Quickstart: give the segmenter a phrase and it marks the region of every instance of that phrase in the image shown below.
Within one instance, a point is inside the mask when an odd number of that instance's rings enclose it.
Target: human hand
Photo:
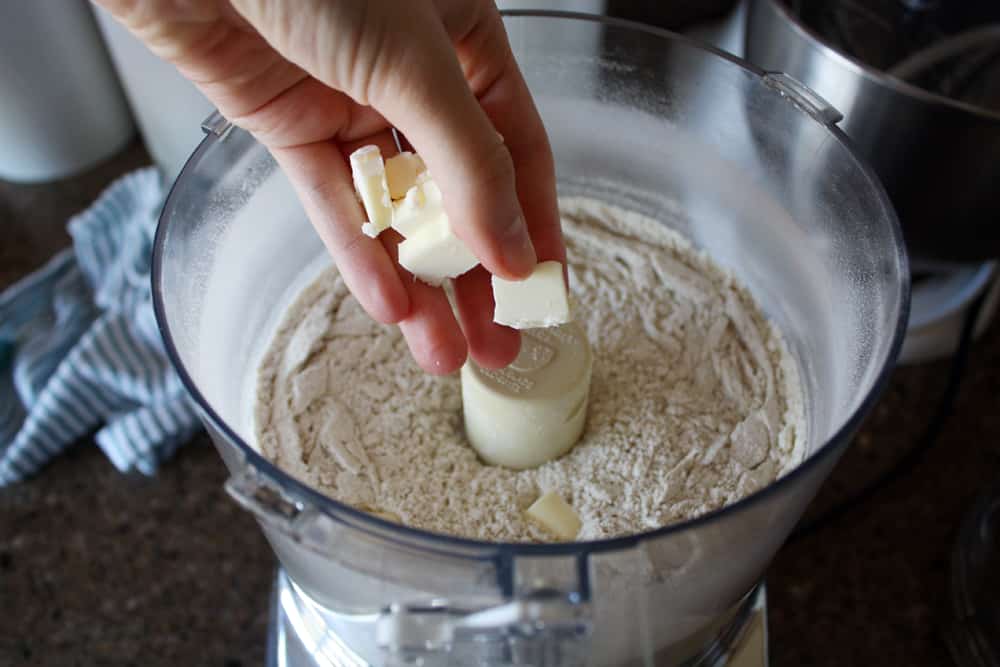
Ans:
[[[514,359],[520,346],[518,332],[493,323],[489,272],[510,279],[527,277],[537,260],[566,260],[558,216],[553,159],[542,123],[509,47],[502,21],[491,0],[97,0],[160,56],[169,61],[198,86],[228,120],[252,133],[273,155],[291,181],[309,217],[355,297],[372,317],[384,323],[398,323],[416,361],[428,372],[445,375],[462,366],[468,352],[484,367],[502,367]],[[415,280],[394,261],[399,236],[390,230],[374,240],[361,233],[363,214],[354,194],[346,156],[362,144],[377,143],[386,157],[396,153],[389,125],[398,128],[421,156],[439,188],[453,229],[483,263],[456,280],[454,287],[461,328],[442,290]]]

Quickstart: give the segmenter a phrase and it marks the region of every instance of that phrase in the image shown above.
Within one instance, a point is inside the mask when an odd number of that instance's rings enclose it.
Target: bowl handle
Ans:
[[[766,85],[776,90],[784,97],[790,100],[799,108],[805,111],[824,125],[834,125],[844,118],[843,114],[814,90],[786,73],[773,71],[765,73],[762,79]]]

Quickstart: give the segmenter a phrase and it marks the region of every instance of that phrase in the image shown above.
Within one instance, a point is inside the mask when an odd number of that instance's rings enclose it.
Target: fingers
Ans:
[[[410,315],[398,324],[413,357],[426,372],[437,375],[445,375],[457,371],[467,358],[467,345],[444,291],[417,280],[394,261],[402,284],[406,289],[411,307]],[[379,235],[389,257],[395,260],[397,245],[403,238],[393,230],[388,230]]]
[[[301,146],[273,149],[272,153],[285,172],[296,191],[310,220],[332,256],[348,287],[369,315],[383,323],[398,323],[409,315],[412,307],[408,294],[389,256],[381,243],[361,233],[362,213],[354,194],[348,167],[338,146],[332,142],[317,142]]]
[[[483,267],[478,267],[454,280],[455,300],[462,327],[471,356],[480,365],[487,368],[503,368],[515,359],[520,349],[520,335],[516,330],[496,324],[492,320],[494,304],[489,273]]]
[[[406,340],[412,355],[424,371],[436,375],[448,375],[460,369],[467,357],[467,348],[465,340],[443,291],[411,278],[406,282],[413,313],[398,324]]]
[[[405,270],[400,269],[401,280],[409,295],[410,313],[399,325],[418,364],[432,374],[448,374],[458,369],[464,362],[468,352],[482,366],[488,368],[503,368],[515,359],[520,349],[520,336],[516,330],[496,324],[491,320],[494,308],[490,275],[481,265],[453,281],[455,296],[455,309],[452,309],[442,290],[417,281]],[[378,146],[383,156],[387,158],[397,153],[397,148],[390,131],[384,131],[366,138],[341,144],[341,150],[345,157],[361,146],[372,144]],[[380,236],[390,257],[395,259],[398,243],[404,239],[394,231],[388,230]],[[454,310],[457,310],[461,325],[456,321]]]
[[[220,109],[230,121],[253,134],[257,140],[271,148],[291,147],[321,141],[336,139],[343,142],[370,136],[387,128],[385,120],[372,108],[359,106],[344,94],[311,77],[306,77],[270,99],[267,103],[241,111],[232,103],[225,110],[220,104]]]
[[[483,4],[466,0],[436,0],[470,86],[487,116],[504,139],[515,169],[517,193],[529,227],[531,237],[539,260],[555,260],[565,263],[565,250],[558,213],[554,162],[546,131],[523,76],[514,59],[501,18],[493,3]]]
[[[440,189],[454,231],[471,249],[490,272],[511,279],[525,277],[534,267],[536,259],[524,214],[517,196],[514,165],[509,151],[469,88],[444,28],[439,24],[428,27],[440,37],[421,40],[421,50],[400,61],[399,66],[387,75],[391,81],[383,94],[376,89],[370,102],[388,119],[401,130],[420,154]]]
[[[480,103],[497,128],[506,138],[517,175],[517,193],[529,227],[529,231],[539,261],[556,260],[565,264],[566,254],[558,211],[554,163],[546,132],[521,75],[511,59],[511,67],[480,96]]]
[[[441,1],[448,32],[446,44],[457,43],[462,67],[457,68],[453,49],[436,57],[449,60],[445,69],[451,72],[451,86],[442,85],[441,65],[425,65],[421,71],[393,68],[397,77],[435,72],[434,82],[411,78],[390,88],[393,98],[384,105],[373,92],[370,101],[405,134],[406,138],[423,157],[443,193],[452,225],[490,271],[508,277],[521,277],[533,266],[536,256],[566,262],[558,215],[553,161],[544,127],[511,53],[499,17],[494,13],[469,14],[469,8],[481,3],[458,2],[454,10]],[[508,365],[519,352],[520,338],[516,331],[492,323],[493,301],[487,272],[478,269],[455,282],[456,305],[471,356],[484,367],[498,368]],[[402,324],[415,359],[430,372],[447,372],[465,358],[466,347],[454,337],[453,316],[441,294],[431,299],[424,286],[414,283],[418,293],[414,293],[404,277],[411,303],[411,316]],[[505,209],[518,218],[511,251],[511,230],[501,228]],[[505,145],[492,126],[507,138]],[[466,76],[480,97],[476,100]],[[377,88],[366,86],[366,94]],[[526,257],[523,268],[516,265]],[[437,97],[424,96],[428,90]]]
[[[517,194],[512,156],[471,91],[437,9],[430,2],[400,2],[393,0],[349,2],[234,0],[234,6],[280,53],[326,84],[348,94],[359,104],[370,104],[404,133],[421,155],[442,192],[447,211],[455,231],[490,271],[508,278],[526,277],[537,261]]]
[[[401,281],[409,296],[410,314],[399,323],[413,355],[422,368],[434,374],[448,374],[460,367],[469,351],[480,365],[489,368],[503,368],[513,360],[519,351],[520,339],[517,331],[496,324],[491,320],[494,307],[489,273],[480,266],[454,281],[456,306],[461,322],[461,329],[443,291],[415,280],[407,271],[400,269]],[[345,157],[362,145],[376,144],[386,159],[397,153],[397,148],[390,132],[384,131],[367,138],[341,144],[341,150]],[[390,257],[395,259],[398,244],[403,238],[389,229],[380,236]]]
[[[402,238],[391,229],[382,233],[378,239],[372,239],[361,233],[362,212],[355,198],[345,158],[352,150],[367,144],[376,144],[387,158],[397,152],[391,134],[384,131],[372,136],[339,145],[329,142],[271,150],[296,189],[310,219],[332,255],[348,287],[368,313],[375,319],[385,323],[398,323],[415,360],[428,373],[443,375],[455,372],[467,358],[467,345],[444,291],[416,280],[396,263],[396,247]]]
[[[394,264],[395,243],[370,239],[361,233],[362,212],[356,200],[345,156],[360,144],[377,143],[387,158],[396,151],[388,134],[362,139],[387,127],[382,114],[364,105],[370,100],[383,112],[390,108],[439,183],[456,229],[491,271],[510,278],[524,276],[535,264],[535,254],[517,195],[512,157],[468,87],[445,28],[429,3],[386,0],[328,2],[324,0],[234,0],[182,8],[164,0],[144,4],[123,0],[102,0],[162,55],[176,64],[199,85],[227,117],[265,143],[288,176],[316,230],[333,257],[350,290],[373,318],[386,323],[399,322],[416,360],[430,373],[452,373],[466,360],[467,345],[443,291],[418,282]],[[487,278],[461,288],[464,319],[483,365],[504,366],[517,352],[518,334],[493,325],[487,317],[492,310]],[[405,38],[420,33],[420,41]]]
[[[450,38],[454,43],[468,83],[490,121],[504,137],[516,174],[517,195],[527,222],[538,259],[566,262],[566,257],[558,211],[554,163],[546,132],[526,84],[513,58],[500,17],[491,3],[479,3],[466,0],[436,0]],[[504,367],[514,360],[519,351],[520,337],[517,331],[496,324],[491,320],[494,307],[489,276],[483,269],[478,268],[454,281],[456,306],[471,356],[482,366],[493,368]]]
[[[443,290],[418,281],[397,263],[397,246],[403,239],[395,230],[387,230],[378,237],[397,271],[399,279],[408,296],[409,310],[407,316],[398,323],[413,357],[426,372],[437,375],[444,375],[452,373],[459,369],[467,357],[467,344],[447,298]],[[366,138],[343,143],[340,148],[345,158],[361,146],[373,144],[379,147],[383,157],[388,158],[398,153],[391,131],[386,130]]]

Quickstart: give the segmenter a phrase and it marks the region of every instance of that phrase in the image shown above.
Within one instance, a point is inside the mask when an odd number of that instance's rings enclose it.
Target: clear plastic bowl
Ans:
[[[254,514],[294,584],[295,601],[312,651],[332,664],[654,664],[669,664],[718,654],[739,624],[746,598],[876,399],[900,348],[908,308],[908,268],[897,220],[882,187],[836,126],[837,113],[788,78],[759,71],[744,62],[671,33],[619,21],[572,15],[515,13],[505,17],[510,40],[551,135],[562,193],[588,193],[649,214],[681,232],[740,277],[783,331],[799,364],[807,396],[809,454],[804,463],[765,489],[719,511],[650,532],[604,541],[544,545],[486,543],[395,525],[327,498],[284,474],[256,452],[248,413],[256,364],[280,315],[324,251],[274,160],[249,135],[216,118],[177,182],[162,213],[154,250],[154,302],[167,347],[230,472],[228,492]]]

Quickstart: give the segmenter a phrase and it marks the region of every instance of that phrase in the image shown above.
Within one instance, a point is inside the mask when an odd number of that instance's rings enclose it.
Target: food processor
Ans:
[[[797,467],[763,490],[718,511],[648,532],[599,541],[542,544],[486,542],[417,530],[344,505],[307,487],[264,459],[256,447],[250,412],[259,360],[287,304],[329,261],[284,175],[263,147],[215,113],[205,124],[207,136],[186,165],[165,204],[154,242],[153,305],[168,351],[230,473],[225,491],[254,515],[280,562],[273,605],[272,664],[357,665],[659,665],[724,663],[762,605],[759,583],[764,570],[845,448],[883,387],[900,349],[909,304],[909,269],[899,227],[884,189],[837,127],[838,112],[791,77],[759,70],[729,55],[665,31],[607,18],[546,12],[511,12],[503,17],[511,43],[550,136],[561,195],[585,194],[646,214],[679,231],[742,281],[782,331],[802,373],[808,428],[808,455]]]

